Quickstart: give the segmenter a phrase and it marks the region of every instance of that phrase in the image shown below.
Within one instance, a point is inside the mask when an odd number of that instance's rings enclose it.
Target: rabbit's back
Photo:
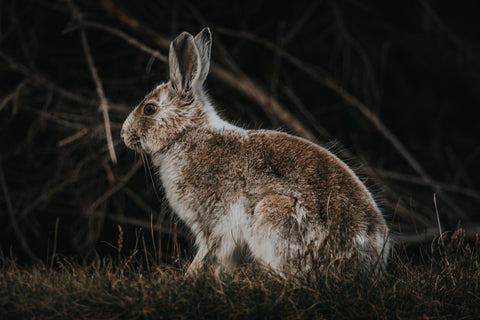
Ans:
[[[327,203],[360,212],[369,207],[377,208],[367,189],[347,166],[329,151],[304,139],[276,131],[256,130],[249,131],[219,130],[200,130],[184,136],[177,143],[177,148],[182,150],[173,151],[171,161],[179,166],[179,175],[185,194],[190,190],[204,190],[207,197],[214,190],[217,198],[229,198],[239,193],[251,198],[254,204],[265,195],[275,193],[291,196],[300,200],[308,206],[309,211],[320,213]]]

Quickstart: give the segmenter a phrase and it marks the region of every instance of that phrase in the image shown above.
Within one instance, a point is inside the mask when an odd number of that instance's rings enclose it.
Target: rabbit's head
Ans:
[[[161,152],[167,148],[187,130],[200,127],[207,123],[209,110],[205,107],[207,98],[203,92],[202,87],[209,71],[211,42],[211,34],[209,29],[205,28],[195,37],[185,31],[171,42],[169,54],[169,70],[170,80],[158,86],[144,98],[142,102],[132,111],[122,126],[121,136],[127,147],[136,151],[149,154]]]

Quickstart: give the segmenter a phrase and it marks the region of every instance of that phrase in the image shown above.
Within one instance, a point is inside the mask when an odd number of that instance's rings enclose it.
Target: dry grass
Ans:
[[[97,259],[89,263],[73,263],[67,259],[61,260],[54,266],[21,267],[10,259],[2,259],[0,278],[0,318],[80,319],[84,318],[95,319],[203,318],[236,319],[252,318],[319,319],[414,319],[475,319],[480,311],[480,272],[479,239],[474,243],[464,243],[464,231],[460,230],[450,237],[446,237],[444,245],[437,243],[420,251],[422,257],[416,262],[409,260],[404,252],[395,251],[386,276],[375,278],[363,278],[350,274],[339,274],[333,270],[285,280],[274,275],[259,271],[256,267],[241,267],[235,274],[219,278],[207,273],[195,278],[183,277],[185,263],[178,262],[176,267],[162,265],[144,265],[137,260],[125,259],[120,264],[108,259]]]
[[[188,232],[172,235],[172,216],[152,168],[143,170],[139,156],[127,150],[120,136],[120,129],[127,115],[149,90],[167,78],[168,71],[167,58],[170,40],[181,31],[196,32],[209,25],[214,36],[211,70],[206,86],[224,118],[245,128],[281,129],[313,140],[327,146],[356,170],[376,197],[392,229],[400,233],[403,241],[419,242],[438,234],[438,219],[443,230],[454,230],[461,222],[471,239],[479,230],[480,176],[477,119],[469,110],[480,104],[474,79],[480,72],[478,37],[470,38],[479,28],[472,22],[471,31],[459,29],[452,19],[456,13],[440,4],[433,7],[423,1],[421,6],[384,6],[381,0],[359,7],[358,1],[346,2],[304,0],[293,8],[275,6],[282,12],[273,14],[269,3],[252,4],[237,0],[237,5],[206,1],[199,5],[191,2],[149,1],[142,5],[108,0],[97,1],[29,0],[20,2],[9,0],[0,4],[0,154],[0,250],[14,253],[19,260],[39,263],[56,252],[68,256],[89,256],[105,242],[114,243],[119,223],[127,234],[136,227],[155,231],[149,237],[168,241],[178,236],[188,238]],[[234,20],[231,16],[237,6],[245,13]],[[412,39],[412,26],[419,34]],[[110,256],[112,252],[100,252],[100,256]],[[164,248],[157,245],[159,256]],[[466,6],[463,13],[473,12]]]

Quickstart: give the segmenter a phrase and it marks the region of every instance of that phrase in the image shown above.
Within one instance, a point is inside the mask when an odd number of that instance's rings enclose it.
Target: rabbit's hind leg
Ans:
[[[252,257],[260,263],[280,273],[286,272],[293,258],[298,257],[305,248],[303,238],[306,212],[296,198],[277,194],[273,194],[265,197],[255,206],[252,227],[252,236],[248,242]]]
[[[215,272],[216,274],[227,273],[231,271],[238,266],[240,260],[241,260],[239,256],[241,251],[239,246],[233,239],[229,233],[225,236],[221,235],[211,236],[205,242],[200,245],[193,261],[187,271],[187,275],[194,275],[200,271],[210,270]]]
[[[249,222],[250,221],[245,209],[244,201],[240,200],[224,207],[223,214],[219,214],[211,220],[208,228],[209,232],[205,232],[197,234],[197,245],[199,249],[189,270],[208,269],[215,272],[216,274],[229,273],[239,266],[244,259],[244,255],[248,255],[248,250],[245,239],[247,238]]]

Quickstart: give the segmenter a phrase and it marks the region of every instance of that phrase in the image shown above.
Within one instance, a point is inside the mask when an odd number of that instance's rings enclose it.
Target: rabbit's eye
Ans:
[[[146,115],[153,115],[157,110],[157,106],[154,104],[147,104],[144,106],[143,113]]]

